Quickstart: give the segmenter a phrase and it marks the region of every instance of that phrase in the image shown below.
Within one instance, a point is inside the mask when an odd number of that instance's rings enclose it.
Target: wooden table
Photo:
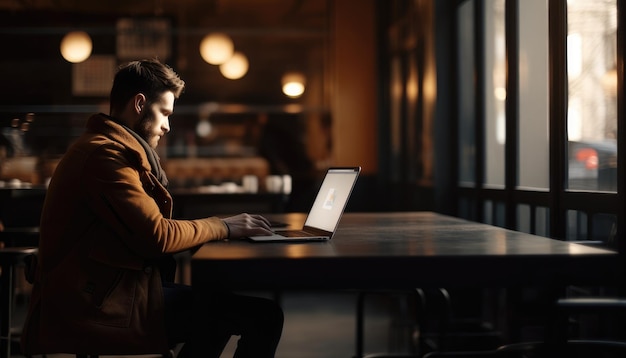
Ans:
[[[613,251],[550,239],[429,212],[398,212],[394,213],[345,213],[337,232],[330,242],[316,243],[253,243],[243,240],[208,243],[197,251],[191,260],[191,277],[193,285],[210,285],[215,288],[246,289],[400,289],[419,287],[480,287],[563,286],[573,284],[611,285],[617,283],[622,277],[619,255]],[[305,219],[303,214],[267,215],[271,220],[283,220],[297,227]]]
[[[388,290],[414,290],[418,288],[498,288],[515,289],[527,286],[547,289],[554,302],[565,286],[574,284],[611,285],[618,283],[622,276],[619,256],[616,252],[522,233],[429,212],[399,212],[395,213],[345,213],[337,232],[330,242],[296,243],[253,243],[242,240],[207,243],[192,257],[191,268],[192,285],[207,285],[216,289],[321,289]],[[356,321],[355,357],[363,357],[363,319],[362,302],[359,298]],[[509,338],[516,341],[522,331],[514,309],[508,310],[507,329]],[[302,214],[267,215],[272,220],[289,222],[291,226],[298,227],[305,218]],[[507,295],[507,305],[516,306],[515,300],[510,300],[513,295]]]

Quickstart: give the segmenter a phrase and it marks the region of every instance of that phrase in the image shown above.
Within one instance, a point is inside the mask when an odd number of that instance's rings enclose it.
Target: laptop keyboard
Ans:
[[[310,233],[302,230],[281,230],[283,231],[278,231],[277,234],[279,234],[283,236],[292,237],[305,237],[314,236]]]

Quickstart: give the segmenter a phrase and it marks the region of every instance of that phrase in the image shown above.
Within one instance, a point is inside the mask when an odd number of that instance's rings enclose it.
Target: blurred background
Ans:
[[[51,0],[18,1],[0,0],[0,40],[3,44],[2,66],[6,84],[1,89],[0,113],[4,158],[10,158],[0,178],[36,185],[44,184],[67,147],[82,131],[87,118],[91,113],[108,112],[108,93],[117,66],[131,60],[156,57],[173,67],[186,82],[186,90],[178,102],[171,120],[172,131],[160,145],[159,152],[175,189],[240,182],[244,175],[257,175],[262,185],[264,177],[271,174],[290,175],[293,179],[292,209],[306,210],[319,177],[329,165],[366,165],[370,174],[375,166],[371,148],[353,160],[352,154],[333,154],[332,126],[333,64],[333,42],[337,31],[360,37],[365,34],[349,28],[335,29],[338,6],[328,1],[303,0],[119,1],[94,2]],[[346,126],[362,127],[362,123],[373,122],[371,118],[346,118]],[[365,21],[370,33],[365,39],[373,40],[372,12],[357,20]],[[301,89],[294,93],[283,90],[285,85]],[[344,61],[350,61],[364,54],[352,53]],[[351,10],[359,2],[344,2]],[[354,49],[354,44],[347,43],[340,48]],[[373,71],[364,71],[364,76],[373,78]],[[356,153],[359,147],[345,145]],[[373,92],[374,86],[364,87]]]

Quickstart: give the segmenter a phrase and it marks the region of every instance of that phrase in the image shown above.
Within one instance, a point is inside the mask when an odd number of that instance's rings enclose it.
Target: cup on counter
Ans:
[[[257,176],[253,175],[244,175],[242,179],[242,184],[244,192],[251,193],[257,193],[258,191],[258,180]]]
[[[227,193],[234,193],[238,192],[238,185],[234,182],[223,182],[220,186],[222,192]]]
[[[7,186],[9,188],[15,189],[17,188],[21,188],[23,185],[22,181],[19,179],[14,178],[9,180]]]
[[[282,192],[285,194],[290,194],[292,190],[292,177],[289,175],[283,175],[282,178]]]
[[[272,193],[279,193],[282,191],[283,187],[283,183],[282,176],[278,175],[268,175],[265,180],[265,187],[267,192]]]

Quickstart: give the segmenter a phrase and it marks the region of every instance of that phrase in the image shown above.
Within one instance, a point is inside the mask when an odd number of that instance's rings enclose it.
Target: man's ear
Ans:
[[[138,114],[142,112],[146,103],[146,98],[144,94],[140,93],[139,93],[133,98],[134,108],[135,112]]]

